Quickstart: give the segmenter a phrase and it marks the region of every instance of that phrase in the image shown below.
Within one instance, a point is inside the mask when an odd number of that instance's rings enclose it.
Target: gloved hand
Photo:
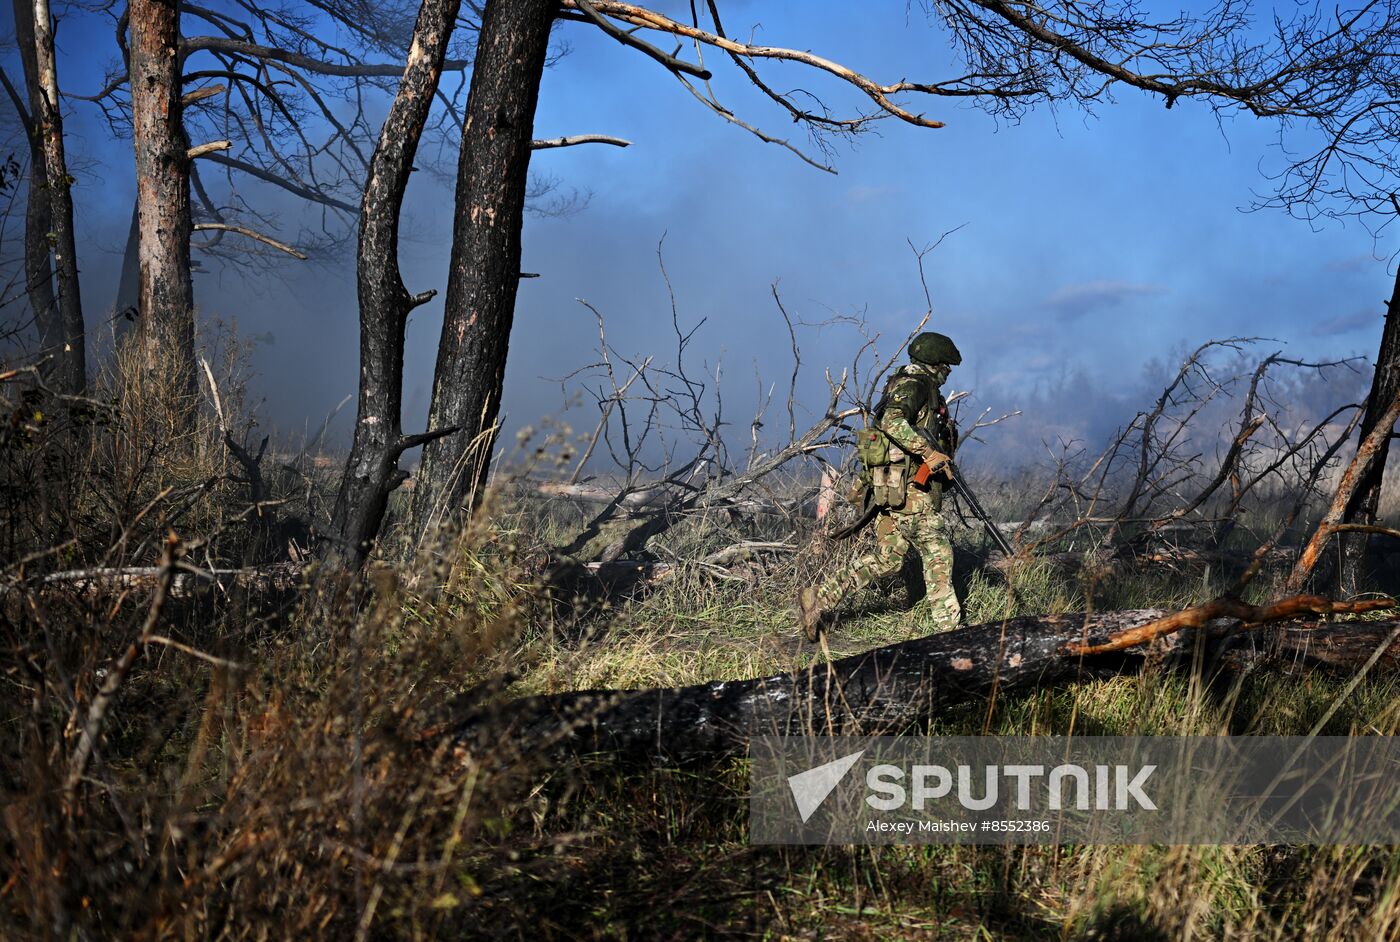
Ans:
[[[945,470],[950,465],[952,460],[949,456],[931,447],[925,450],[922,454],[923,461],[930,469],[934,473],[938,473]]]

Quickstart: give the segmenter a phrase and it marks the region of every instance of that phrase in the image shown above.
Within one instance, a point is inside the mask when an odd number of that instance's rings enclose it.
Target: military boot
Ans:
[[[825,629],[826,615],[820,605],[817,589],[813,587],[805,587],[800,590],[798,598],[798,607],[799,619],[806,639],[810,642],[818,642],[821,632]]]

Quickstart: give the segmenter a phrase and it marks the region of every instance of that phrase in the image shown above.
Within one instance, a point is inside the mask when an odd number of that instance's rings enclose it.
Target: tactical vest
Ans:
[[[867,426],[857,433],[857,448],[875,503],[879,506],[897,508],[905,502],[910,479],[921,462],[921,457],[907,454],[878,427],[896,386],[903,381],[914,380],[920,387],[921,403],[915,416],[905,416],[915,428],[928,432],[943,453],[951,455],[956,447],[956,434],[948,417],[947,407],[938,385],[930,375],[901,369],[887,381],[880,400],[871,413]],[[937,505],[942,486],[935,485],[930,488]]]

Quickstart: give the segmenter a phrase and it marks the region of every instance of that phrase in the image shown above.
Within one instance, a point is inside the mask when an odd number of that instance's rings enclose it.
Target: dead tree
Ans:
[[[491,454],[520,271],[521,237],[535,110],[557,3],[553,0],[523,0],[514,4],[488,0],[483,11],[462,137],[456,189],[452,247],[429,417],[429,427],[459,427],[464,434],[439,439],[424,448],[413,503],[413,532],[420,535],[457,504],[479,502]]]
[[[1250,367],[1242,357],[1255,342],[1247,338],[1207,341],[1186,356],[1151,408],[1138,413],[1096,456],[1062,453],[1043,493],[1014,535],[1025,554],[1069,546],[1090,549],[1101,565],[1115,557],[1158,555],[1150,544],[1185,526],[1198,532],[1194,546],[1220,558],[1223,545],[1251,507],[1282,498],[1292,507],[1285,517],[1290,526],[1318,493],[1317,486],[1361,417],[1359,405],[1344,405],[1323,416],[1290,415],[1290,405],[1271,387],[1276,371],[1290,366],[1296,373],[1324,375],[1339,368],[1351,368],[1351,361],[1309,363],[1273,353]],[[1271,551],[1283,533],[1254,535]],[[1035,529],[1049,531],[1032,540]],[[1234,359],[1221,364],[1221,354]]]
[[[1265,170],[1276,191],[1257,206],[1279,208],[1311,224],[1322,219],[1356,219],[1377,237],[1377,255],[1389,255],[1392,266],[1398,259],[1393,245],[1380,252],[1383,235],[1400,214],[1400,96],[1400,76],[1395,66],[1400,48],[1399,11],[1394,3],[1367,4],[1336,20],[1336,67],[1318,83],[1319,104],[1303,135],[1295,136],[1287,126],[1279,130],[1278,162]],[[1398,271],[1385,313],[1360,439],[1366,441],[1400,386],[1400,275]],[[1380,447],[1345,510],[1342,522],[1361,527],[1374,525],[1389,451],[1388,439]],[[1355,588],[1358,567],[1369,538],[1364,530],[1344,539],[1339,585],[1344,592]],[[1326,14],[1320,7],[1313,16]]]
[[[453,431],[452,427],[406,437],[401,426],[404,336],[409,312],[434,296],[433,290],[411,295],[404,285],[398,263],[399,215],[417,147],[432,106],[460,0],[425,0],[419,13],[403,77],[373,155],[361,207],[357,264],[357,283],[360,311],[360,384],[354,439],[333,514],[332,538],[326,545],[327,558],[358,569],[379,533],[390,494],[408,475],[397,466],[400,456],[407,449]]]
[[[116,137],[130,124],[137,143],[138,198],[124,264],[118,323],[141,316],[144,343],[163,333],[177,352],[185,387],[194,389],[193,347],[194,329],[191,250],[224,263],[267,269],[275,259],[303,259],[343,243],[359,204],[378,127],[372,121],[373,104],[399,76],[413,10],[399,1],[371,5],[325,0],[312,15],[278,4],[215,1],[198,4],[139,0],[117,19],[115,33],[121,60],[94,94],[71,96],[98,106]],[[320,224],[286,236],[277,233],[279,219],[258,196],[271,187],[321,210]],[[434,90],[441,107],[434,118],[442,126],[455,116],[454,92]],[[465,70],[470,41],[458,38],[444,67]]]
[[[139,245],[139,294],[140,332],[144,371],[152,375],[167,372],[175,377],[175,390],[192,404],[196,393],[193,284],[191,280],[189,235],[192,230],[190,194],[190,165],[194,157],[228,143],[208,142],[197,150],[190,147],[182,119],[179,44],[179,0],[132,0],[128,10],[132,132],[135,151]],[[190,415],[188,405],[178,412]]]
[[[23,92],[15,88],[4,73],[0,72],[12,104],[24,130],[29,152],[25,223],[23,239],[24,259],[21,286],[27,298],[37,330],[41,355],[62,349],[63,333],[54,290],[50,248],[45,235],[51,230],[52,203],[48,196],[47,175],[42,141],[34,121],[40,105],[37,58],[32,4],[25,0],[13,0],[16,35],[23,70]],[[50,367],[45,378],[57,382],[58,378]]]
[[[603,505],[568,542],[550,548],[554,577],[572,585],[581,568],[608,581],[608,566],[647,549],[649,542],[683,521],[703,517],[762,512],[792,515],[808,502],[806,495],[786,495],[782,501],[766,491],[769,481],[781,471],[842,447],[848,437],[847,423],[859,413],[865,355],[873,349],[873,338],[861,342],[850,367],[837,378],[827,374],[828,397],[824,407],[804,429],[796,420],[800,350],[793,335],[793,372],[787,396],[786,437],[760,436],[772,398],[761,396],[750,424],[751,444],[742,458],[731,453],[724,429],[726,423],[723,391],[717,377],[697,374],[692,346],[704,322],[685,326],[659,248],[658,257],[670,299],[669,315],[675,339],[674,359],[623,356],[609,343],[602,313],[586,301],[582,301],[598,321],[599,362],[578,370],[560,382],[569,396],[571,390],[591,398],[599,416],[565,486],[549,485],[553,494],[606,495]],[[775,289],[777,308],[791,330],[792,323]],[[878,374],[889,368],[888,360],[871,367]],[[591,477],[580,484],[580,475],[587,471]]]
[[[1360,440],[1367,441],[1382,420],[1384,406],[1400,395],[1400,270],[1397,270],[1394,288],[1387,306],[1382,334],[1366,408],[1359,430]],[[1376,525],[1390,442],[1395,436],[1393,432],[1381,439],[1342,515],[1341,523],[1361,527]],[[1354,593],[1358,580],[1358,571],[1370,534],[1363,531],[1343,538],[1342,566],[1339,576],[1339,590],[1346,594]]]
[[[785,401],[760,379],[745,452],[736,453],[718,363],[701,373],[692,347],[704,322],[685,324],[659,248],[660,270],[667,289],[674,347],[670,356],[625,357],[609,342],[602,313],[582,300],[598,322],[598,362],[575,371],[560,382],[566,399],[591,400],[599,415],[566,482],[532,483],[532,492],[603,506],[592,512],[571,539],[548,548],[550,580],[567,595],[586,589],[613,594],[674,569],[659,561],[653,541],[680,525],[698,521],[703,540],[723,532],[736,556],[789,552],[797,536],[809,528],[824,478],[830,480],[847,460],[856,422],[871,409],[883,381],[910,341],[935,315],[923,263],[937,243],[914,251],[925,308],[922,318],[881,354],[882,339],[857,318],[837,318],[810,325],[792,317],[774,285],[771,298],[791,342],[792,372],[787,376]],[[803,368],[798,328],[849,328],[856,352],[838,377],[827,371],[825,405],[807,422],[800,422],[799,382]],[[987,410],[963,427],[965,442],[1010,416],[989,419]],[[779,537],[754,535],[753,519],[757,514],[792,531]],[[701,557],[700,568],[726,579],[716,560],[730,557],[722,550]],[[967,392],[953,392],[947,399],[957,407],[966,404]]]
[[[1332,535],[1349,529],[1345,521],[1346,510],[1350,507],[1362,483],[1384,454],[1384,449],[1400,416],[1400,391],[1396,391],[1384,411],[1379,413],[1371,430],[1363,436],[1354,457],[1343,475],[1327,511],[1302,552],[1285,585],[1286,591],[1299,591],[1315,566],[1322,548]],[[1385,529],[1366,524],[1351,524],[1363,533],[1369,528],[1381,531]]]
[[[41,354],[52,358],[46,377],[59,393],[79,396],[86,387],[86,338],[79,287],[73,211],[72,182],[66,158],[52,20],[47,0],[14,0],[16,33],[27,91],[27,110],[16,89],[9,89],[15,109],[25,127],[30,144],[30,172],[25,231],[25,285],[38,329]]]

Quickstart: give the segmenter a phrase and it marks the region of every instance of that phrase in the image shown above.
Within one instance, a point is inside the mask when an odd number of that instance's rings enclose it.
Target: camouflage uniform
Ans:
[[[936,474],[924,485],[913,484],[912,477],[929,445],[915,432],[915,424],[933,433],[943,454],[951,455],[956,446],[943,397],[937,388],[946,379],[948,367],[914,363],[900,369],[886,386],[884,407],[878,426],[898,448],[891,448],[893,464],[904,474],[904,500],[881,510],[874,521],[876,548],[808,594],[802,604],[824,614],[834,609],[847,594],[898,573],[910,548],[919,552],[927,593],[924,603],[931,623],[927,628],[939,631],[955,628],[961,617],[961,609],[952,584],[953,553],[948,528],[942,514],[943,476]]]
[[[899,573],[906,555],[911,548],[919,552],[927,594],[922,604],[928,608],[929,630],[942,631],[956,627],[961,618],[961,608],[952,584],[953,553],[947,525],[937,505],[938,498],[919,486],[911,486],[904,507],[880,512],[874,523],[876,542],[874,551],[859,558],[847,569],[824,582],[816,591],[817,604],[822,611],[831,611],[847,594]]]

